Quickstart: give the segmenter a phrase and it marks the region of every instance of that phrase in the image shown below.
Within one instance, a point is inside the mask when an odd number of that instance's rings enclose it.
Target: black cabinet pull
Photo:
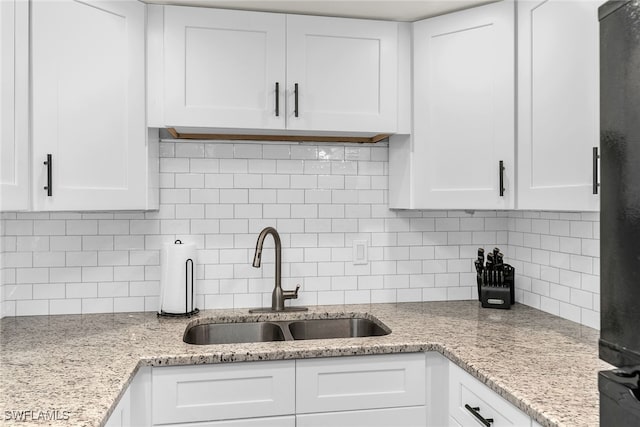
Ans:
[[[52,154],[47,154],[47,159],[44,163],[47,167],[47,185],[43,188],[48,191],[47,192],[47,196],[50,197],[52,196]]]
[[[504,169],[505,171],[504,163],[501,159],[499,162],[499,196],[502,197],[504,196],[504,190],[505,192],[504,183]]]
[[[298,106],[299,108],[299,94],[298,83],[295,83],[294,86],[294,116],[297,117],[298,117],[299,113]]]
[[[598,153],[598,147],[593,147],[593,155],[592,159],[593,169],[593,189],[592,191],[594,195],[598,195],[598,188],[600,185],[598,181],[598,160],[600,157]]]
[[[276,82],[275,85],[275,116],[278,117],[279,117],[279,82]]]
[[[466,404],[465,403],[465,408],[477,419],[486,427],[490,427],[494,420],[493,418],[487,418],[485,419],[479,412],[480,408],[478,407],[471,407],[470,405]]]

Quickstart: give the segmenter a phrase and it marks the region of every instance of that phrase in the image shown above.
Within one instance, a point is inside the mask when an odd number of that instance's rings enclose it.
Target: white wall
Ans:
[[[301,283],[299,305],[466,299],[476,298],[473,264],[478,247],[500,247],[517,270],[517,301],[596,327],[597,270],[582,271],[587,258],[597,265],[597,254],[581,252],[598,245],[597,236],[571,237],[587,228],[597,229],[597,218],[590,214],[536,213],[532,212],[390,211],[387,206],[388,145],[382,142],[374,145],[330,144],[162,142],[161,147],[161,211],[144,213],[3,213],[4,312],[5,316],[157,310],[159,290],[159,248],[177,238],[198,244],[199,308],[217,308],[269,306],[273,281],[273,250],[265,249],[262,269],[250,267],[258,233],[264,226],[277,226],[283,241],[283,285],[287,289]],[[363,266],[352,265],[352,240],[368,239],[370,263]],[[591,293],[591,305],[586,303],[587,296],[581,292]]]

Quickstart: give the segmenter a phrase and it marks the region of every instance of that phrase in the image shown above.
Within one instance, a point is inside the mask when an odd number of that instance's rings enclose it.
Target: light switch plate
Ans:
[[[368,240],[353,240],[353,265],[364,265],[368,264]]]

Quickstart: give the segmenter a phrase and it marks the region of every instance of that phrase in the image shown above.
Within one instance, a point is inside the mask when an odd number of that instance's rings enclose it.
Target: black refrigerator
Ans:
[[[611,0],[599,8],[600,32],[600,75],[601,223],[601,331],[599,345],[599,354],[601,359],[617,367],[617,369],[599,372],[600,410],[600,426],[640,426],[640,133],[640,0]]]

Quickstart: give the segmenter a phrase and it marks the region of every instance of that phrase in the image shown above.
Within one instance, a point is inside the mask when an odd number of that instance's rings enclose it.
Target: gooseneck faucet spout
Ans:
[[[284,301],[287,299],[296,299],[298,296],[299,284],[294,291],[284,291],[281,286],[281,239],[276,229],[272,227],[265,227],[260,233],[256,245],[256,249],[252,265],[256,268],[260,268],[261,264],[261,258],[264,241],[267,235],[272,235],[275,245],[275,284],[272,296],[272,311],[285,311]]]

